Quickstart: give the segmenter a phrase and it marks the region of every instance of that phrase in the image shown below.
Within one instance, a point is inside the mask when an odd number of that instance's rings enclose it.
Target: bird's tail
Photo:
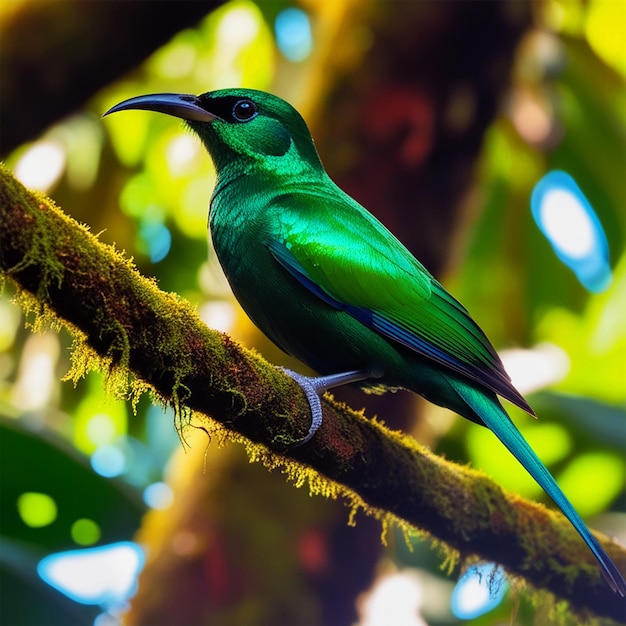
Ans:
[[[553,500],[565,516],[571,523],[591,550],[599,563],[603,576],[613,591],[619,593],[622,597],[626,595],[626,581],[611,559],[592,534],[547,469],[542,463],[497,400],[486,395],[458,380],[449,380],[450,384],[462,399],[481,419],[488,428],[493,431],[498,438]]]

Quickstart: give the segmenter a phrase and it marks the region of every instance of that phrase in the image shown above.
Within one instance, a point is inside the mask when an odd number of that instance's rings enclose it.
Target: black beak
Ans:
[[[159,112],[190,121],[209,122],[219,118],[215,115],[202,108],[199,100],[195,95],[163,93],[161,94],[143,95],[126,100],[114,106],[104,113],[103,117],[119,111],[133,109],[154,111]]]

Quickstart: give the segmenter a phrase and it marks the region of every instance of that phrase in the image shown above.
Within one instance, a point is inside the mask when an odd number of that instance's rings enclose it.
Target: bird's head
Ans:
[[[140,96],[126,100],[109,109],[104,115],[124,110],[133,109],[156,111],[180,118],[198,135],[210,154],[219,173],[221,169],[235,162],[260,162],[273,169],[284,167],[297,168],[297,162],[321,169],[321,164],[305,122],[297,111],[285,101],[278,97],[265,92],[248,89],[225,89],[206,93],[199,96],[166,93]]]

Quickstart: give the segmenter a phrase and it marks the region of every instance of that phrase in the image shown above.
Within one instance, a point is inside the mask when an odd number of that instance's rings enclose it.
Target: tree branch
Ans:
[[[474,556],[503,565],[507,571],[568,600],[575,610],[622,619],[625,601],[612,593],[601,577],[595,559],[562,515],[508,493],[480,472],[447,461],[429,452],[408,436],[401,435],[330,399],[324,402],[324,422],[315,437],[305,446],[294,445],[307,433],[310,420],[308,406],[301,391],[290,378],[222,333],[208,329],[185,300],[159,290],[154,282],[138,274],[132,263],[56,208],[49,198],[25,190],[4,166],[0,165],[0,275],[10,279],[18,288],[18,301],[48,319],[58,319],[78,337],[74,373],[97,362],[113,378],[132,373],[138,382],[174,407],[180,419],[202,413],[223,426],[229,437],[245,442],[250,453],[271,467],[280,467],[299,485],[308,480],[312,491],[331,496],[344,495],[354,508],[361,507],[384,522],[422,529],[463,557]],[[604,538],[603,546],[623,568],[626,564],[626,550]]]

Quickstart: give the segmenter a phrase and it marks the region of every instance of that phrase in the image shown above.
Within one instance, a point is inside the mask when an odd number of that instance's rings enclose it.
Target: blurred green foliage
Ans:
[[[595,516],[610,508],[619,511],[622,540],[625,515],[626,375],[626,225],[624,175],[626,111],[624,39],[615,34],[626,29],[626,17],[617,4],[602,0],[547,0],[536,5],[537,28],[528,34],[520,51],[507,103],[485,138],[470,221],[464,232],[459,262],[446,278],[447,287],[469,308],[499,348],[545,343],[560,347],[570,363],[566,373],[546,391],[538,391],[531,400],[542,420],[537,422],[512,410],[515,421],[583,515]],[[103,110],[128,97],[149,92],[200,92],[235,85],[271,90],[281,66],[271,26],[280,6],[235,0],[211,12],[196,29],[183,31],[128,77],[108,87],[83,111],[48,131],[36,145],[22,146],[7,161],[18,172],[34,149],[49,146],[47,165],[57,164],[45,188],[64,209],[128,252],[144,272],[157,277],[162,288],[177,291],[200,308],[207,322],[244,337],[246,332],[214,260],[207,262],[206,239],[207,206],[215,176],[209,158],[182,125],[167,117],[141,112],[98,119]],[[134,416],[127,403],[104,397],[101,377],[95,373],[74,388],[60,381],[68,367],[67,335],[29,336],[18,309],[11,304],[9,286],[0,299],[0,437],[2,473],[2,602],[15,607],[12,623],[44,623],[29,620],[25,596],[36,593],[38,610],[60,603],[57,592],[46,592],[33,567],[37,559],[47,553],[96,542],[103,544],[133,537],[145,508],[140,495],[147,486],[163,479],[167,458],[178,442],[170,416],[143,397]],[[572,173],[596,210],[609,240],[614,279],[608,291],[596,295],[586,292],[558,260],[532,220],[528,202],[534,182],[555,167]],[[483,468],[508,488],[533,498],[542,498],[540,490],[488,431],[458,421],[439,443],[440,451]],[[95,473],[88,458],[103,446],[114,446],[125,457],[124,471],[111,479]],[[437,564],[420,562],[398,547],[397,561],[436,570]],[[66,605],[57,623],[78,623],[92,613],[73,614]],[[474,623],[492,624],[510,609],[508,605]],[[27,504],[44,523],[28,525]]]

